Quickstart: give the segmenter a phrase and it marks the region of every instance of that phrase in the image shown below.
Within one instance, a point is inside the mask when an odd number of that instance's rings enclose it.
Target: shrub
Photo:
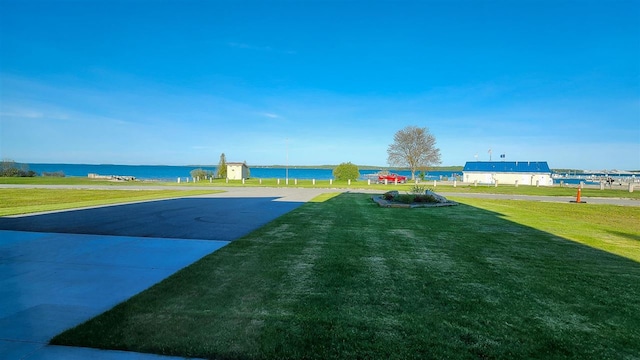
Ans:
[[[390,201],[392,200],[399,195],[398,191],[392,190],[394,191],[390,191],[383,194],[383,198],[386,200]]]
[[[410,204],[414,202],[415,196],[416,195],[408,194],[403,194],[394,198],[394,201],[401,202],[401,203]]]
[[[203,170],[202,168],[198,168],[191,171],[190,170],[190,174],[192,178],[196,178],[205,179],[209,177],[213,177],[214,173],[211,171]]]
[[[438,201],[436,198],[430,195],[423,194],[421,195],[416,195],[414,198],[414,202],[419,203],[437,203]]]
[[[64,177],[66,176],[64,172],[62,171],[58,171],[54,172],[43,172],[42,175],[44,177]]]
[[[25,164],[20,165],[11,160],[3,160],[0,165],[0,177],[33,177],[37,175],[34,171],[28,170],[28,166]]]
[[[402,203],[406,204],[419,203],[437,203],[439,202],[437,198],[429,194],[414,194],[416,193],[410,194],[399,194],[398,191],[390,191],[383,194],[382,198],[388,201],[393,201]]]
[[[357,166],[350,162],[342,163],[336,167],[333,171],[333,175],[336,180],[341,180],[345,181],[350,180],[357,180],[360,176],[359,170]]]

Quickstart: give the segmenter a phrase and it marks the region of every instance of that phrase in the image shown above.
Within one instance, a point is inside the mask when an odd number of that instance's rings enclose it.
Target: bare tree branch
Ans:
[[[435,147],[436,141],[434,136],[430,134],[427,128],[421,128],[414,126],[408,126],[403,129],[398,131],[394,136],[394,143],[390,145],[387,151],[388,155],[388,162],[390,166],[405,166],[410,168],[412,176],[412,180],[415,180],[415,171],[422,167],[427,167],[431,165],[440,164],[440,150]]]

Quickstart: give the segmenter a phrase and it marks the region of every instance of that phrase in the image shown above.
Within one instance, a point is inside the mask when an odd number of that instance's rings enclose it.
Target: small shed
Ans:
[[[547,163],[543,161],[521,161],[509,162],[503,161],[495,162],[491,161],[487,162],[478,161],[476,162],[467,162],[464,167],[463,172],[463,181],[468,183],[499,184],[525,185],[548,186],[553,186],[552,173]]]
[[[232,162],[227,163],[227,179],[232,180],[238,180],[247,179],[249,176],[249,168],[246,163]]]

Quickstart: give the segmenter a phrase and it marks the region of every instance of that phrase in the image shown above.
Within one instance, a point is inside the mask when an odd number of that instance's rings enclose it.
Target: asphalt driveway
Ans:
[[[0,217],[0,230],[7,230],[53,233],[106,235],[142,237],[231,241],[245,235],[251,231],[300,206],[304,202],[275,201],[277,197],[192,197],[92,208],[17,217]]]

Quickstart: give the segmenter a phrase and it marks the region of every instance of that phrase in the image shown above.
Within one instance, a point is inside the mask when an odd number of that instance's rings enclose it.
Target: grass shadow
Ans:
[[[509,220],[515,214],[511,206],[529,206],[524,201],[491,211],[464,204],[456,207],[415,209],[382,209],[365,194],[344,194],[320,203],[308,203],[223,248],[137,296],[94,319],[52,339],[54,344],[130,350],[171,355],[226,359],[306,358],[311,359],[367,358],[411,359],[470,358],[631,358],[640,353],[640,306],[636,298],[640,290],[640,263]]]
[[[635,241],[640,241],[640,234],[634,234],[618,231],[616,231],[610,230],[609,233],[619,237],[627,238],[627,239]]]

